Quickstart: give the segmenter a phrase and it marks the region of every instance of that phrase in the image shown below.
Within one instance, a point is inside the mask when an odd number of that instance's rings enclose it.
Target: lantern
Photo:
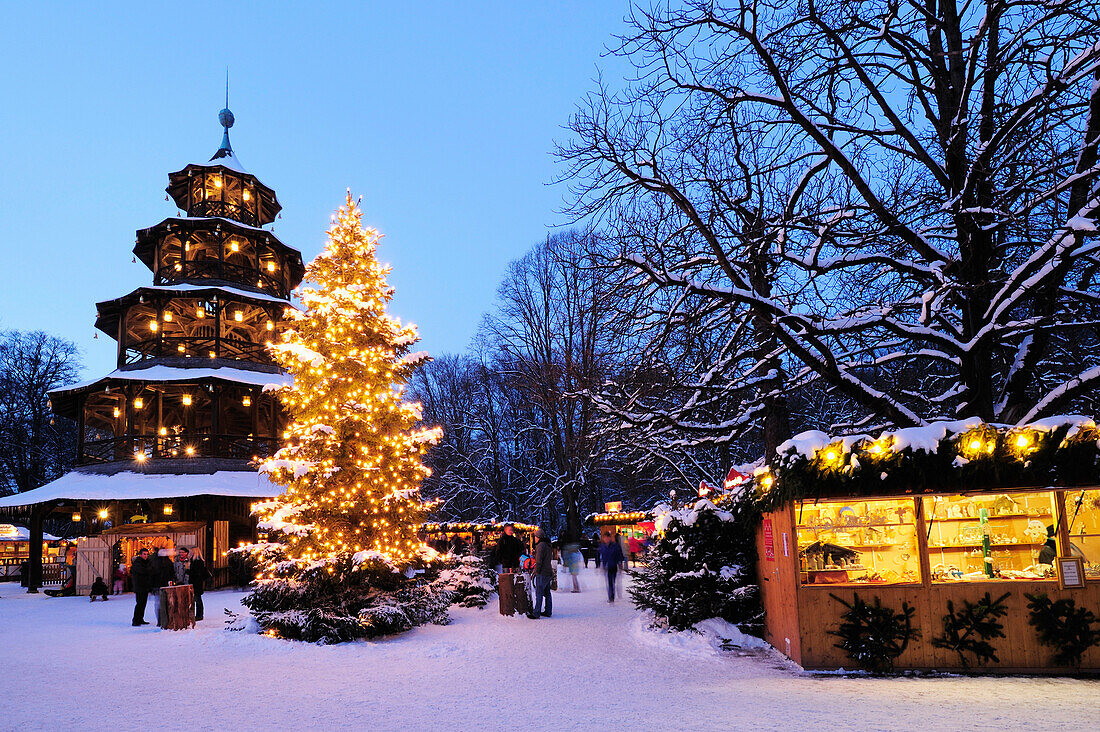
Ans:
[[[142,409],[144,405],[142,397],[138,397],[133,400],[133,405],[135,409],[140,410]]]

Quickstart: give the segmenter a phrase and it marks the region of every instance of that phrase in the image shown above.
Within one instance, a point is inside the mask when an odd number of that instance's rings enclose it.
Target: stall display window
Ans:
[[[796,510],[800,572],[803,584],[875,584],[920,582],[920,562],[916,528],[914,499],[896,499],[838,503],[803,502]]]
[[[1032,493],[1006,493],[975,496],[945,496],[924,498],[924,507],[932,582],[1009,580],[1038,580],[1054,578],[1053,558],[1058,554],[1054,537],[1056,524],[1055,495],[1052,491]]]
[[[1067,520],[1071,545],[1070,550],[1071,556],[1078,556],[1083,559],[1086,579],[1100,580],[1100,490],[1065,491]]]

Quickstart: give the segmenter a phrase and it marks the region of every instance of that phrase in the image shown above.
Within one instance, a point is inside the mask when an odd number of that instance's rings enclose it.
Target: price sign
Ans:
[[[1060,585],[1063,589],[1082,588],[1085,586],[1083,560],[1079,557],[1058,557],[1056,561]]]
[[[775,562],[774,536],[772,520],[766,517],[763,521],[763,533],[765,553],[766,560]]]

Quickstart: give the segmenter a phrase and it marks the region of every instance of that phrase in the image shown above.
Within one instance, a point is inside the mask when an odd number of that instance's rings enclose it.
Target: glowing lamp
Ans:
[[[251,197],[251,196],[250,192],[246,189],[242,192],[243,201],[249,201]]]
[[[185,406],[190,406],[192,403],[192,397],[188,394],[184,394],[182,397],[182,404]]]
[[[971,450],[978,451],[982,448],[982,443],[979,439],[975,439],[970,442],[969,446]]]
[[[251,406],[252,401],[250,396],[244,396],[242,399],[242,405],[246,407]]]
[[[238,322],[242,322],[244,317],[243,312],[241,311],[235,311],[234,314],[234,320]]]
[[[180,272],[178,271],[182,271],[182,265],[177,263],[174,266],[175,271]]]
[[[99,519],[103,520],[107,519],[109,514],[108,509],[104,508],[98,511],[98,515]]]
[[[133,404],[134,408],[138,410],[142,409],[144,405],[142,397],[138,397],[134,399]]]
[[[159,325],[158,321],[154,320],[151,320],[149,324],[149,329],[154,332],[158,331]]]
[[[173,506],[170,504],[164,504],[163,511],[164,515],[172,515],[173,511]]]
[[[214,183],[216,188],[221,188],[222,186],[222,181],[220,176],[218,176],[214,178]]]
[[[239,252],[239,245],[237,241],[233,239],[230,243],[230,250],[233,252]]]
[[[81,521],[81,514],[78,512],[74,512],[72,515],[72,520],[73,522],[77,522]]]
[[[1030,442],[1026,434],[1022,434],[1017,437],[1016,446],[1020,448],[1026,448]]]
[[[828,451],[827,451],[825,456],[828,461],[833,461],[835,460],[837,456],[835,452],[835,451],[830,450]]]
[[[148,458],[144,452],[136,452],[134,457],[136,461],[140,463],[145,461]]]
[[[163,317],[166,322],[170,322],[173,320],[173,316],[171,312],[167,311],[163,313]]]
[[[209,353],[209,357],[212,359],[216,358],[216,352],[214,351],[210,351]]]
[[[200,319],[204,318],[205,316],[205,310],[202,308],[197,308],[196,311],[196,317]]]
[[[186,446],[185,451],[186,455],[191,456],[195,455],[195,448],[192,446]]]
[[[167,436],[168,432],[168,431],[166,427],[161,427],[159,430],[159,434],[162,436]]]
[[[117,418],[121,416],[121,410],[117,407],[113,409],[113,416]]]
[[[267,270],[272,273],[275,272],[276,268],[276,264],[274,262],[271,262],[267,263]]]

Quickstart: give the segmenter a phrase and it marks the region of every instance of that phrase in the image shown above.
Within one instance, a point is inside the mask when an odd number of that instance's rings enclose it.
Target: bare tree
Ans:
[[[788,396],[828,392],[835,426],[851,429],[914,424],[945,416],[976,415],[989,420],[1025,421],[1068,407],[1092,407],[1100,377],[1095,328],[1100,311],[1095,293],[1100,123],[1100,3],[1087,1],[936,3],[824,0],[719,3],[696,1],[637,11],[618,51],[636,64],[639,77],[617,93],[603,88],[591,97],[572,122],[576,138],[561,148],[577,196],[576,215],[602,217],[629,249],[622,258],[645,301],[663,304],[665,323],[674,323],[688,303],[697,322],[723,323],[716,365],[698,376],[699,394],[713,385],[739,406],[740,422],[714,418],[710,432],[731,439],[750,431],[780,434]],[[691,418],[673,409],[660,420]]]
[[[3,472],[3,489],[7,494],[28,491],[59,477],[72,465],[75,454],[76,427],[72,422],[52,416],[48,394],[50,390],[72,383],[82,370],[76,345],[41,332],[8,331],[0,339],[0,468]]]

